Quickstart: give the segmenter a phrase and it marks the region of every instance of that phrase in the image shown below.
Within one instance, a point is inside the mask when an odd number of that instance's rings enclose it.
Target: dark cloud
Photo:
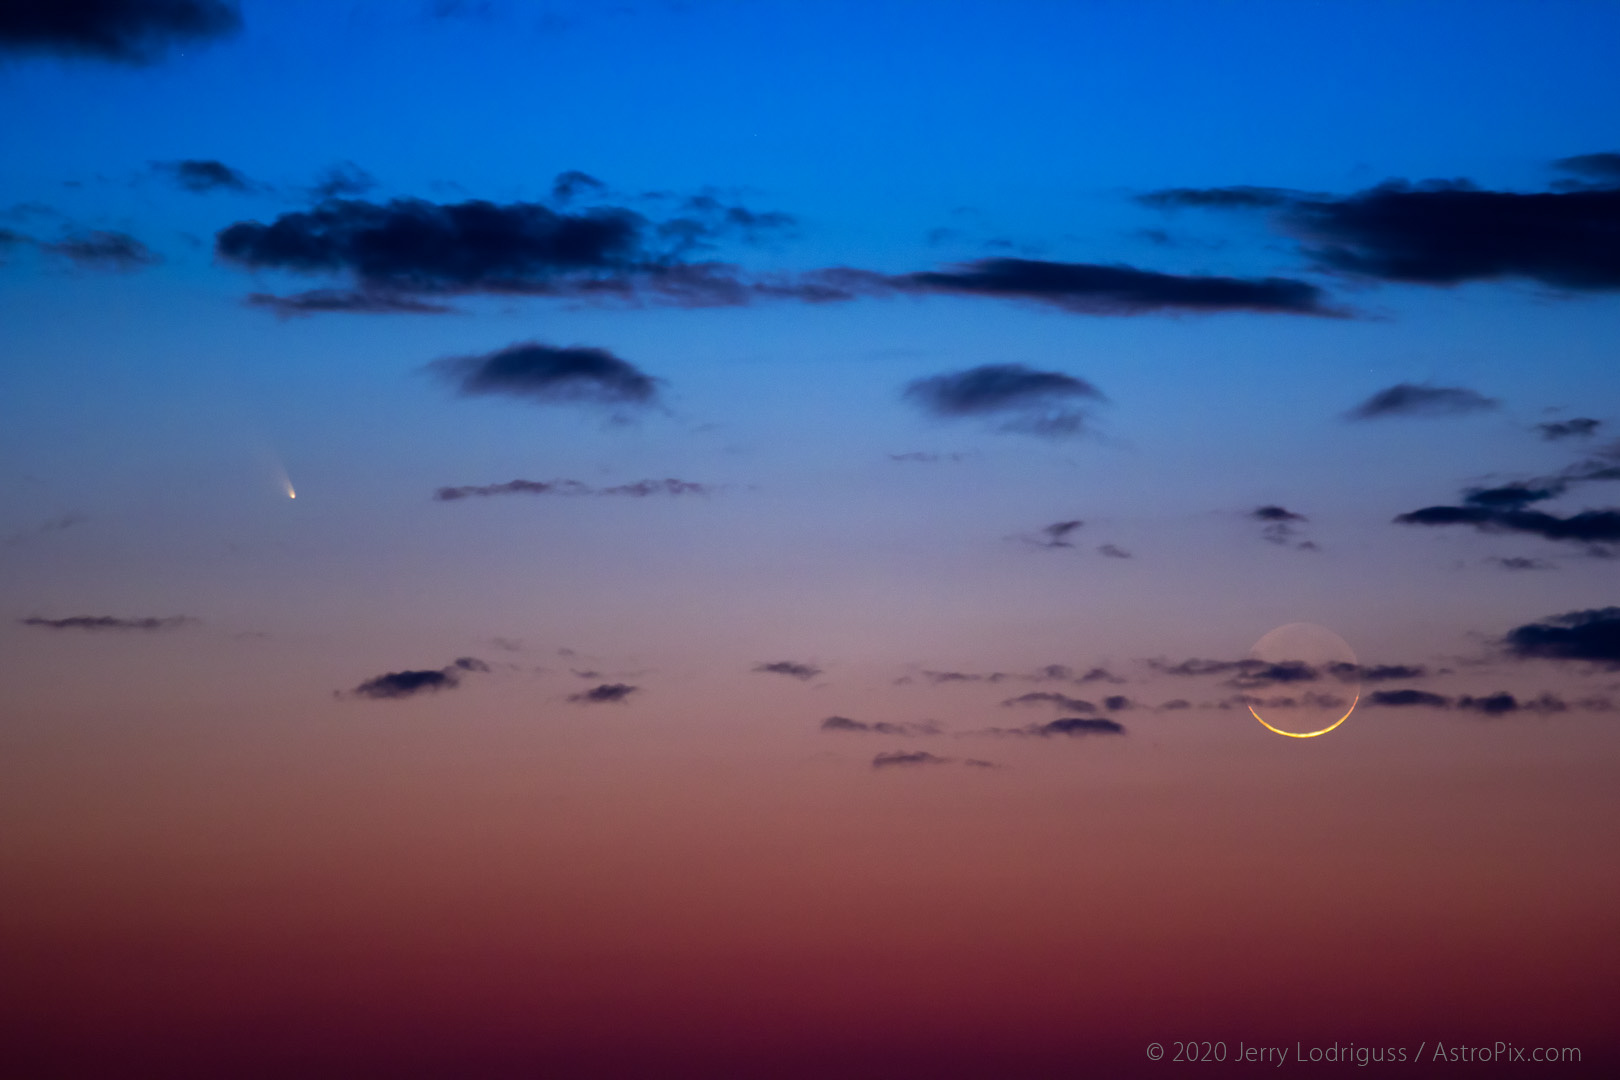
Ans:
[[[473,672],[488,672],[490,667],[475,658],[463,657],[442,669],[410,670],[387,673],[365,681],[350,691],[351,696],[382,700],[397,700],[422,694],[457,688],[462,675]]]
[[[1531,194],[1482,190],[1462,182],[1431,182],[1417,186],[1396,180],[1342,199],[1299,199],[1284,213],[1287,226],[1301,238],[1305,251],[1322,267],[1388,281],[1445,286],[1476,280],[1523,278],[1565,290],[1606,290],[1620,288],[1620,250],[1613,241],[1620,220],[1620,190],[1581,190]]]
[[[1042,736],[1065,736],[1076,737],[1090,735],[1125,735],[1125,728],[1120,724],[1107,718],[1065,718],[1030,727],[1027,733]]]
[[[1004,417],[1003,429],[1045,435],[1067,435],[1081,431],[1087,419],[1081,403],[1106,400],[1099,390],[1085,380],[1059,372],[1038,371],[1019,364],[992,364],[916,380],[907,385],[903,395],[933,415],[944,418],[981,417]]]
[[[1511,654],[1522,658],[1587,661],[1603,664],[1612,669],[1620,669],[1620,606],[1571,612],[1517,627],[1506,635],[1503,643]]]
[[[1221,675],[1231,675],[1225,684],[1249,690],[1274,685],[1318,681],[1323,671],[1302,661],[1273,662],[1252,658],[1234,661],[1220,661],[1194,658],[1173,664],[1161,659],[1147,661],[1148,665],[1155,670],[1167,675],[1207,677]]]
[[[282,214],[270,223],[239,221],[216,234],[216,253],[241,267],[349,277],[361,293],[436,295],[476,294],[537,295],[695,306],[743,305],[761,297],[811,301],[850,300],[860,294],[839,283],[840,271],[801,279],[746,280],[727,263],[688,261],[688,256],[731,235],[751,239],[788,221],[787,215],[755,212],[701,195],[686,202],[679,217],[657,223],[626,207],[596,206],[572,212],[536,202],[495,203],[479,200],[440,204],[417,198],[396,198],[383,203],[349,198],[360,179],[343,173],[327,179],[315,192],[325,200],[310,209]],[[589,187],[576,178],[564,184],[571,198]]]
[[[1541,433],[1544,440],[1555,441],[1573,437],[1583,438],[1592,436],[1600,425],[1601,421],[1591,418],[1573,418],[1567,421],[1541,423],[1536,426]]]
[[[1159,711],[1176,711],[1189,709],[1192,707],[1190,702],[1184,699],[1177,699],[1168,700],[1156,707]]]
[[[1174,664],[1162,659],[1152,659],[1147,661],[1148,665],[1156,671],[1166,674],[1178,676],[1210,676],[1227,673],[1239,669],[1244,662],[1240,661],[1231,662],[1193,658]]]
[[[1563,493],[1567,485],[1555,482],[1536,486],[1519,483],[1509,484],[1491,488],[1473,488],[1464,493],[1464,502],[1470,505],[1489,508],[1516,508],[1553,498]]]
[[[241,21],[236,4],[215,0],[10,0],[0,4],[0,50],[90,57],[135,64],[155,62],[172,46],[226,35],[238,29]]]
[[[800,274],[748,276],[731,264],[692,258],[731,237],[754,243],[793,228],[793,215],[727,203],[709,193],[688,197],[666,220],[656,221],[626,207],[598,205],[576,210],[568,208],[586,195],[602,194],[601,182],[580,172],[562,173],[554,184],[552,205],[536,202],[494,203],[482,200],[440,204],[412,197],[373,202],[347,197],[358,193],[352,185],[322,185],[315,193],[325,200],[308,210],[286,213],[269,223],[241,221],[219,232],[215,248],[221,258],[247,268],[348,276],[360,292],[435,294],[526,294],[697,307],[743,305],[761,298],[833,303],[868,296],[936,294],[976,295],[1049,304],[1072,312],[1109,315],[1237,310],[1331,315],[1318,288],[1300,280],[1278,278],[1249,279],[1169,274],[1133,268],[1012,258],[983,259],[940,270],[893,275],[839,266]]]
[[[1125,266],[1056,262],[1016,258],[988,258],[958,265],[948,270],[866,278],[867,287],[880,291],[884,288],[905,292],[974,295],[1042,303],[1075,313],[1101,315],[1132,315],[1153,312],[1193,312],[1244,311],[1317,315],[1341,314],[1325,306],[1320,288],[1296,279],[1270,277],[1258,279],[1168,274]]]
[[[216,160],[206,159],[188,159],[170,162],[154,162],[153,167],[171,177],[181,188],[194,193],[202,194],[218,190],[245,192],[252,190],[255,185],[243,173]]]
[[[599,685],[587,691],[569,695],[567,701],[575,703],[591,704],[602,703],[620,703],[625,701],[633,694],[640,690],[637,686],[621,683]]]
[[[984,674],[949,671],[940,671],[924,670],[919,674],[930,683],[936,685],[959,682],[977,682],[981,681],[996,683],[1014,677],[1000,672]]]
[[[1430,526],[1469,525],[1483,532],[1513,532],[1533,534],[1550,540],[1594,544],[1620,541],[1620,510],[1590,510],[1563,517],[1539,511],[1515,509],[1502,510],[1477,506],[1433,506],[1396,516],[1395,523]]]
[[[1563,158],[1552,163],[1558,169],[1596,181],[1609,184],[1620,184],[1620,153],[1608,152],[1600,152]]]
[[[1411,689],[1377,692],[1368,696],[1367,704],[1384,707],[1427,707],[1472,712],[1491,717],[1520,713],[1547,715],[1566,712],[1574,707],[1602,711],[1611,705],[1605,699],[1592,698],[1572,704],[1555,695],[1544,693],[1533,699],[1520,699],[1505,691],[1479,696],[1464,695],[1454,699],[1440,695]]]
[[[1122,695],[1112,695],[1104,698],[1104,708],[1112,712],[1126,711],[1135,707],[1135,703],[1129,697]]]
[[[161,258],[138,239],[126,233],[109,230],[90,230],[72,234],[57,242],[40,245],[43,250],[67,259],[79,266],[90,268],[129,271],[161,262]]]
[[[676,495],[707,494],[713,490],[711,486],[672,478],[660,480],[643,480],[632,483],[607,487],[594,487],[575,480],[535,481],[520,479],[498,484],[440,487],[433,496],[436,501],[454,501],[470,497],[484,497],[516,494],[614,497],[619,496],[640,498],[658,494]]]
[[[935,721],[925,721],[914,723],[897,723],[884,721],[872,722],[863,722],[840,716],[831,716],[821,722],[820,729],[826,731],[912,737],[936,735],[942,731],[940,727]]]
[[[1393,282],[1449,286],[1469,281],[1523,278],[1556,288],[1578,291],[1620,289],[1620,251],[1612,241],[1620,218],[1620,184],[1616,184],[1613,153],[1562,159],[1560,167],[1599,182],[1558,185],[1565,190],[1531,193],[1483,190],[1465,181],[1390,181],[1349,196],[1337,197],[1264,188],[1173,189],[1141,197],[1152,206],[1271,211],[1276,225],[1299,240],[1303,251],[1319,268]]]
[[[1296,540],[1299,531],[1294,523],[1308,521],[1308,517],[1275,505],[1266,505],[1249,512],[1247,517],[1265,523],[1260,536],[1269,543],[1284,546],[1291,545],[1302,550],[1316,550],[1317,546],[1313,542]]]
[[[981,682],[996,684],[1006,681],[1041,682],[1068,682],[1078,685],[1093,682],[1123,684],[1126,680],[1116,676],[1103,668],[1095,667],[1078,676],[1068,665],[1050,664],[1025,674],[1019,674],[1002,672],[978,673],[924,670],[920,672],[923,678],[935,685],[962,682]]]
[[[1454,416],[1499,408],[1499,402],[1464,387],[1439,387],[1406,383],[1400,383],[1377,392],[1345,415],[1351,420],[1365,420],[1390,416]]]
[[[1291,205],[1298,197],[1298,193],[1285,189],[1250,186],[1231,186],[1214,188],[1173,188],[1154,191],[1137,197],[1137,201],[1145,205],[1166,209],[1189,208],[1220,209],[1264,209]]]
[[[1445,696],[1414,689],[1401,689],[1385,691],[1375,691],[1366,696],[1366,704],[1382,707],[1408,707],[1419,706],[1439,708],[1449,708],[1452,700]]]
[[[434,362],[430,368],[455,384],[462,395],[502,395],[526,398],[545,403],[584,402],[618,405],[645,405],[655,400],[658,381],[607,350],[582,346],[556,347],[527,341],[487,354],[447,358]]]
[[[1471,488],[1464,492],[1462,505],[1435,505],[1395,517],[1395,523],[1433,526],[1468,525],[1485,532],[1532,534],[1551,540],[1592,545],[1587,552],[1595,556],[1607,556],[1610,552],[1599,545],[1620,541],[1620,509],[1586,510],[1566,517],[1526,508],[1564,494],[1573,484],[1620,479],[1620,444],[1599,450],[1596,456],[1573,464],[1552,477],[1485,488]]]
[[[1505,692],[1499,692],[1483,697],[1464,696],[1456,700],[1455,708],[1474,711],[1491,716],[1503,715],[1520,710],[1521,706],[1513,695]]]
[[[337,313],[376,314],[451,314],[456,310],[448,305],[418,299],[408,295],[375,291],[336,289],[315,289],[284,296],[259,292],[249,294],[244,301],[248,306],[266,309],[282,318],[305,317],[318,314]]]
[[[1097,551],[1106,557],[1118,559],[1128,559],[1133,557],[1131,553],[1111,543],[1106,543],[1098,547]]]
[[[1061,711],[1076,712],[1097,712],[1096,706],[1091,702],[1054,692],[1031,692],[1002,701],[1002,706],[1015,706],[1037,704],[1049,704],[1057,706]]]
[[[1324,665],[1324,671],[1343,682],[1349,683],[1360,682],[1377,682],[1414,679],[1427,677],[1428,669],[1421,665],[1405,665],[1391,664],[1361,665],[1343,662],[1335,662]]]
[[[1275,663],[1257,660],[1240,662],[1237,674],[1228,681],[1228,685],[1246,688],[1255,688],[1273,685],[1315,681],[1320,678],[1320,670],[1302,661],[1287,661]]]
[[[873,758],[872,765],[874,769],[893,767],[952,764],[956,759],[945,757],[941,757],[925,751],[913,751],[909,752],[896,752],[880,753]]]
[[[729,205],[709,194],[700,194],[688,198],[680,205],[682,216],[660,224],[657,228],[661,237],[681,239],[693,247],[706,246],[708,241],[720,233],[733,232],[749,243],[756,243],[773,234],[792,229],[798,222],[793,215],[778,211],[755,212],[742,205]]]
[[[346,161],[333,164],[319,174],[314,185],[309,189],[311,193],[318,201],[364,194],[378,186],[378,182],[374,176],[353,162]]]
[[[762,662],[755,665],[751,670],[757,673],[769,673],[785,675],[803,681],[807,681],[821,674],[823,670],[812,665],[789,661],[777,661],[775,662]]]
[[[123,631],[155,631],[171,629],[199,621],[191,617],[183,616],[128,618],[106,616],[76,616],[54,619],[35,616],[19,620],[22,625],[54,630]]]
[[[1068,537],[1073,532],[1083,526],[1084,522],[1079,520],[1068,520],[1054,523],[1042,528],[1037,536],[1031,537],[1027,536],[1019,538],[1038,547],[1053,548],[1074,548],[1074,544]]]
[[[629,269],[640,258],[644,220],[628,210],[598,209],[578,214],[559,213],[537,203],[496,204],[480,200],[441,205],[418,199],[395,199],[383,205],[354,199],[330,198],[310,210],[285,213],[270,224],[239,222],[220,231],[215,248],[221,257],[249,268],[271,268],[307,273],[348,272],[364,285],[386,290],[440,293],[473,291],[504,292],[545,292],[553,282],[576,275]]]

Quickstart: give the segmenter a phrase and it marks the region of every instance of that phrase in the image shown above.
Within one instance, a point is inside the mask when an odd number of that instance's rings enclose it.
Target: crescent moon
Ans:
[[[1359,701],[1359,691],[1349,709],[1345,714],[1332,724],[1317,731],[1306,733],[1297,733],[1285,731],[1277,728],[1268,723],[1253,709],[1252,705],[1247,707],[1255,719],[1269,730],[1280,735],[1296,738],[1309,738],[1323,735],[1333,730],[1345,721],[1351,714]]]

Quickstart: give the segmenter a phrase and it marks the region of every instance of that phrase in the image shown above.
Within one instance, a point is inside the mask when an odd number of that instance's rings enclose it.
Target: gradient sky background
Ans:
[[[1620,588],[1620,132],[1620,8],[1605,3],[739,2],[88,1],[0,5],[0,815],[0,1072],[38,1077],[1162,1076],[1191,1066],[1146,1060],[1148,1042],[1405,1048],[1400,1074],[1600,1075],[1618,1059],[1611,1004],[1620,997]],[[1362,662],[1346,677],[1245,661],[1267,630],[1298,621],[1331,627]],[[1254,722],[1245,703],[1348,695],[1361,705],[1326,738],[1281,739]],[[1434,1044],[1580,1047],[1581,1065],[1435,1063]],[[601,226],[624,242],[560,250],[550,230]]]

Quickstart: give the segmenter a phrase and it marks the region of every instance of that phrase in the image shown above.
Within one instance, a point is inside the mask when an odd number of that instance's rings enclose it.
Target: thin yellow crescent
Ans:
[[[1247,707],[1255,719],[1269,730],[1280,735],[1297,738],[1308,738],[1323,735],[1333,730],[1345,721],[1353,711],[1359,701],[1359,691],[1349,709],[1345,714],[1332,724],[1320,730],[1307,733],[1296,733],[1281,730],[1269,724],[1253,709],[1252,705]]]

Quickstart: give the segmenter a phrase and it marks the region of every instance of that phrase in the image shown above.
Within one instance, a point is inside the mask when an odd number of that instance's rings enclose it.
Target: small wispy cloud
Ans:
[[[622,683],[601,684],[589,690],[569,695],[567,699],[570,703],[588,704],[623,703],[632,695],[640,691],[640,687]]]
[[[780,674],[803,681],[808,681],[823,673],[821,669],[813,665],[784,660],[772,662],[762,662],[755,665],[751,670],[756,673]]]
[[[659,480],[648,479],[626,484],[603,487],[592,486],[570,479],[539,481],[520,479],[489,485],[469,485],[437,488],[433,497],[435,501],[454,501],[468,498],[510,495],[583,496],[642,498],[655,495],[708,495],[716,489],[711,485],[671,478]]]
[[[470,673],[487,673],[490,669],[487,664],[475,658],[463,657],[440,669],[420,669],[391,672],[366,680],[349,692],[350,696],[378,700],[398,700],[453,689],[459,686],[463,675]]]
[[[913,723],[909,722],[898,723],[885,721],[865,722],[841,716],[829,716],[818,725],[823,731],[896,736],[930,736],[940,734],[942,729],[936,721],[927,720]]]
[[[52,630],[119,631],[159,631],[172,629],[201,621],[192,617],[182,616],[128,618],[109,616],[91,616],[81,615],[55,619],[36,616],[24,618],[19,621],[22,625]]]

